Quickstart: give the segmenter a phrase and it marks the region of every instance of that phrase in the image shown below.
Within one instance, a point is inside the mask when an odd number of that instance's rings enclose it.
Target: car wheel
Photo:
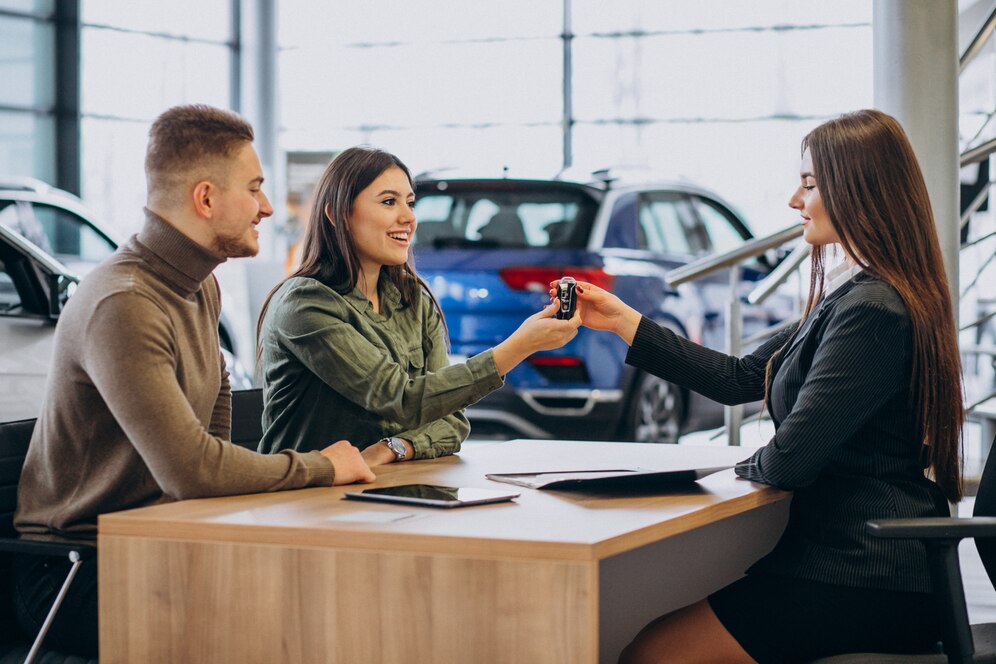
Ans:
[[[665,380],[651,374],[642,373],[637,379],[630,397],[625,430],[626,438],[637,442],[660,443],[677,443],[684,415],[685,396],[681,388]]]

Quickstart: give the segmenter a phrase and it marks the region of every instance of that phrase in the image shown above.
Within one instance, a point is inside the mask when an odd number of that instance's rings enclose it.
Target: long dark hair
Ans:
[[[917,430],[928,450],[928,463],[936,483],[953,503],[961,498],[961,431],[965,415],[961,389],[961,371],[954,310],[925,181],[910,142],[900,124],[892,117],[877,110],[862,110],[840,116],[815,128],[803,140],[801,150],[810,149],[815,177],[825,209],[846,253],[858,261],[867,273],[893,287],[902,299],[912,322],[913,346],[910,398],[918,417]],[[825,246],[812,246],[812,275],[805,315],[809,315],[823,294]]]
[[[395,167],[403,171],[414,189],[413,179],[407,166],[396,156],[382,150],[365,147],[353,147],[343,151],[330,162],[315,188],[310,220],[304,240],[300,267],[271,290],[264,303],[257,324],[257,362],[262,350],[262,326],[272,296],[288,278],[307,277],[315,279],[340,293],[346,294],[356,287],[360,273],[360,263],[351,230],[351,215],[354,202],[359,194],[386,170]],[[443,323],[444,333],[447,329],[441,308],[425,282],[416,273],[411,249],[406,260],[402,265],[383,267],[382,272],[400,291],[403,306],[409,306],[417,300],[420,289],[424,289]]]

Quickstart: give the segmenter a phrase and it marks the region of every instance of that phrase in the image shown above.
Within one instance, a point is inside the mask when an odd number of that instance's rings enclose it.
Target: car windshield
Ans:
[[[96,230],[80,217],[66,209],[44,204],[21,201],[0,201],[0,225],[12,230],[31,242],[43,251],[54,257],[76,274],[85,274],[100,262],[114,252],[116,244]]]
[[[528,184],[521,185],[503,181],[492,188],[481,186],[466,188],[443,182],[418,185],[415,210],[418,221],[414,242],[415,246],[441,248],[476,247],[531,247],[576,248],[585,247],[598,204],[591,196],[582,191],[565,187],[540,187]]]

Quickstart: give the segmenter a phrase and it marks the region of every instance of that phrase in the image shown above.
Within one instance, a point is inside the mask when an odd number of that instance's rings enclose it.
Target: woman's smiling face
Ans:
[[[392,167],[384,171],[367,187],[360,192],[354,201],[350,215],[350,228],[357,254],[364,271],[377,270],[382,266],[400,265],[406,262],[417,223],[414,211],[415,196],[410,182],[403,169]]]
[[[822,245],[839,243],[840,239],[823,204],[822,198],[815,175],[810,151],[807,147],[803,153],[800,171],[800,184],[789,200],[789,206],[799,211],[804,229],[804,240],[811,245]]]

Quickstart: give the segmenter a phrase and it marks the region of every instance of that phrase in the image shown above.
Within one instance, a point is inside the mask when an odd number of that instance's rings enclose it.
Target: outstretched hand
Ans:
[[[577,311],[571,320],[562,320],[554,318],[560,305],[552,302],[535,314],[526,319],[510,337],[492,349],[494,360],[499,374],[504,375],[527,357],[535,352],[560,348],[576,336],[578,328],[581,324],[581,314]]]
[[[613,331],[627,343],[631,345],[642,315],[615,295],[589,282],[577,281],[577,293],[578,309],[584,326],[591,329]],[[557,282],[550,282],[550,296],[555,298]]]
[[[520,335],[524,343],[531,349],[530,353],[562,347],[576,336],[578,328],[582,323],[580,312],[576,311],[573,317],[569,320],[563,320],[555,318],[560,304],[552,302],[525,320],[512,336]]]

